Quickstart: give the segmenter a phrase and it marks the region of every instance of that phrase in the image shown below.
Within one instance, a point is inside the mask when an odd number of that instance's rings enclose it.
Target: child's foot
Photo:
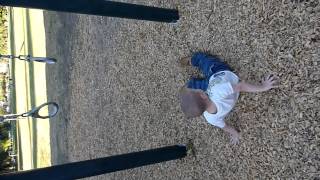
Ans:
[[[181,66],[182,67],[186,67],[191,65],[191,57],[183,57],[185,58],[181,58],[179,61],[179,62]]]

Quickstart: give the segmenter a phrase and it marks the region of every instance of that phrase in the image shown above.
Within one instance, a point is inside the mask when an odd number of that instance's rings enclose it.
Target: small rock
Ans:
[[[317,171],[316,168],[317,167],[311,166],[310,167],[310,172],[316,172]]]

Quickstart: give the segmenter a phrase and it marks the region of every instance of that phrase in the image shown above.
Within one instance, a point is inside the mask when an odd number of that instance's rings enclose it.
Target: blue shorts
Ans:
[[[191,62],[192,66],[198,67],[203,74],[204,74],[204,78],[191,78],[187,84],[188,89],[189,88],[196,89],[200,89],[204,91],[206,91],[208,87],[210,77],[214,74],[218,72],[228,70],[228,71],[232,71],[232,69],[226,64],[222,62],[219,58],[211,56],[207,54],[199,52],[196,53],[192,55]]]

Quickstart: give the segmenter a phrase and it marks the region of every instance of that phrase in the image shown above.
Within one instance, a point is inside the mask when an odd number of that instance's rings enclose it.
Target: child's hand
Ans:
[[[231,144],[235,145],[238,144],[239,144],[240,136],[241,135],[237,132],[235,133],[230,134],[231,141],[230,139]]]
[[[275,88],[276,86],[274,85],[278,82],[277,81],[275,76],[271,74],[271,75],[266,76],[268,77],[263,78],[261,83],[264,91],[270,90],[271,88]]]
[[[240,137],[240,133],[235,129],[231,126],[226,124],[225,127],[221,128],[230,135],[230,140],[232,144],[238,144],[239,142]]]

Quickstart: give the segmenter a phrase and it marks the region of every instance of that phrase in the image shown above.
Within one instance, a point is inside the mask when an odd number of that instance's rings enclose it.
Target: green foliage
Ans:
[[[1,142],[0,145],[2,150],[7,151],[9,148],[11,144],[9,139],[5,139],[1,141],[0,142]]]
[[[7,52],[7,47],[8,33],[8,29],[6,25],[7,19],[7,9],[5,7],[1,7],[0,5],[0,54],[6,54]]]
[[[9,149],[11,145],[11,140],[9,139],[9,135],[10,125],[9,127],[7,123],[5,124],[0,124],[0,172],[8,172],[10,168],[12,165],[10,158],[8,155],[8,149]],[[8,30],[7,26],[7,11],[5,7],[0,7],[0,54],[7,54]],[[3,75],[0,75],[0,100],[4,100],[5,90],[5,75],[1,74]],[[4,109],[0,108],[0,115],[6,114],[5,113]]]
[[[2,173],[11,171],[10,169],[15,166],[11,161],[11,158],[10,158],[8,153],[11,146],[11,140],[9,137],[10,124],[6,123],[2,124],[0,124],[0,174]]]
[[[9,131],[11,130],[11,135],[14,135],[15,131],[12,131],[10,123],[4,123],[0,124],[0,174],[6,172],[10,172],[15,165],[16,164],[12,163],[12,159],[9,155],[9,151],[11,151],[16,152],[15,147],[10,147],[12,146],[11,142],[12,140],[9,135]],[[0,54],[7,54],[8,39],[7,14],[8,13],[6,8],[1,6],[0,7]],[[6,85],[6,75],[4,74],[0,74],[0,101],[5,101]],[[0,108],[0,116],[6,114],[5,110],[1,107]],[[1,62],[6,61],[0,59]]]
[[[0,74],[0,101],[5,101],[6,97],[5,99],[6,89],[6,78],[4,74]],[[0,111],[0,115],[2,115],[1,110]],[[2,109],[1,106],[0,109]]]
[[[4,109],[0,107],[0,116],[5,115],[3,114],[7,114],[7,113]]]
[[[6,100],[5,96],[6,92],[6,79],[5,75],[1,74],[0,75],[0,101],[4,101]],[[0,116],[1,114],[2,116],[1,111],[0,109]],[[1,110],[3,108],[0,107]]]
[[[0,140],[2,141],[6,141],[9,137],[10,124],[9,126],[8,123],[3,123],[1,124],[0,125]],[[4,146],[0,146],[0,151],[1,149],[1,147],[6,147]]]
[[[0,173],[6,173],[12,171],[10,170],[12,166],[12,164],[10,158],[8,154],[9,153],[5,151],[1,151],[0,149]]]

